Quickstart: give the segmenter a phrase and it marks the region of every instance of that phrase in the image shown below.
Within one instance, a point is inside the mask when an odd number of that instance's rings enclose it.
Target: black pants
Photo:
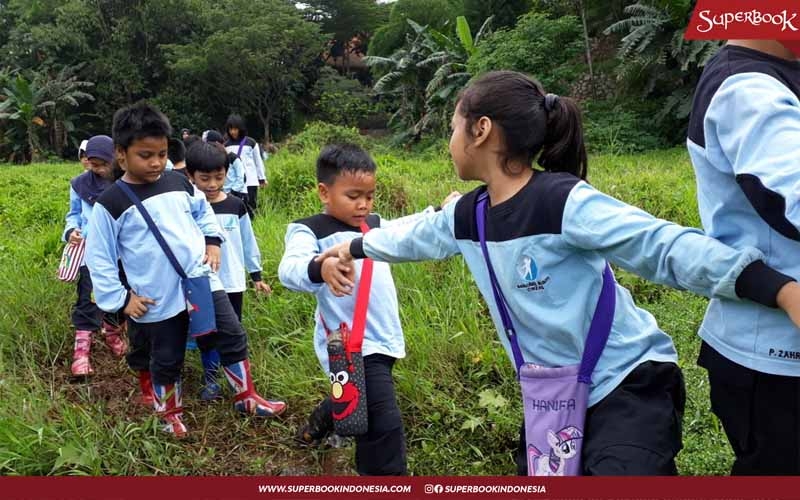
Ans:
[[[179,379],[184,360],[188,327],[188,313],[184,311],[169,319],[152,323],[138,323],[132,320],[129,331],[130,349],[126,359],[131,369],[139,371],[150,370],[153,382],[162,385],[172,384]],[[224,291],[213,292],[217,332],[196,338],[199,348],[204,351],[214,348],[219,352],[223,367],[246,359],[248,355],[246,334],[239,321]]]
[[[583,474],[601,476],[624,475],[678,475],[674,458],[682,447],[682,421],[685,404],[685,386],[680,368],[673,363],[663,363],[648,361],[638,366],[607,396],[587,411],[582,452]],[[523,423],[516,458],[518,475],[527,475],[527,458]]]
[[[227,295],[235,313],[241,323],[242,318],[243,298],[244,292],[234,292],[232,293],[227,293]]]
[[[76,330],[82,330],[95,331],[100,329],[103,321],[118,327],[123,319],[123,315],[114,313],[105,313],[100,310],[92,299],[92,293],[93,287],[89,271],[87,266],[80,266],[77,282],[77,299],[72,311],[72,321],[73,325]]]
[[[231,191],[229,194],[234,196],[242,200],[245,204],[245,206],[251,219],[253,218],[254,214],[253,209],[250,205],[249,200],[249,195],[245,192],[246,193],[241,192]]]
[[[797,429],[800,422],[800,378],[767,374],[744,367],[726,358],[709,345],[702,342],[698,364],[708,370],[712,411],[720,420],[736,456],[731,472],[732,475],[800,475],[800,434]]]
[[[259,186],[247,186],[247,204],[254,214],[257,210],[258,200],[258,194]]]

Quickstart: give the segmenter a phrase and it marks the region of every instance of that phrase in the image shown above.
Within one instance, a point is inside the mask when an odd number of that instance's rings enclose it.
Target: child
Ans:
[[[90,169],[72,179],[70,189],[70,206],[62,239],[69,244],[77,245],[90,235],[89,220],[95,203],[100,194],[113,182],[112,165],[114,152],[112,139],[104,135],[90,137],[85,146],[83,155]],[[73,308],[72,321],[75,331],[74,351],[71,372],[73,377],[84,377],[95,373],[90,363],[91,338],[94,331],[102,330],[105,342],[115,356],[122,357],[127,349],[127,344],[122,336],[124,319],[116,314],[102,313],[92,299],[92,281],[87,267],[84,263],[80,268],[77,283],[77,300]]]
[[[285,253],[279,265],[279,277],[284,286],[297,291],[315,293],[317,300],[315,339],[315,351],[325,373],[329,374],[324,321],[334,329],[341,322],[352,323],[355,305],[352,297],[336,298],[323,284],[324,277],[337,273],[335,258],[319,263],[314,260],[322,252],[340,242],[349,240],[361,232],[360,225],[365,221],[371,228],[389,224],[371,212],[375,188],[376,165],[366,152],[354,145],[332,145],[324,148],[317,161],[318,194],[325,208],[324,213],[294,222],[288,226],[285,241]],[[356,437],[356,466],[359,473],[365,475],[406,475],[406,450],[403,426],[392,379],[392,369],[396,360],[405,356],[405,345],[400,321],[395,287],[388,264],[375,263],[362,350],[366,382],[369,428],[367,434]],[[311,414],[308,425],[297,434],[300,439],[308,443],[321,440],[332,430],[331,401],[326,398]],[[392,222],[413,220],[417,215]]]
[[[90,169],[90,165],[87,158],[86,153],[86,148],[89,140],[84,140],[80,143],[79,150],[79,160],[83,166],[85,171]]]
[[[687,144],[697,177],[699,209],[705,232],[736,249],[754,246],[764,252],[769,265],[792,277],[800,277],[800,211],[800,61],[800,51],[789,50],[800,42],[785,43],[774,40],[732,40],[706,65],[695,94]],[[796,394],[800,394],[800,335],[790,319],[779,311],[754,304],[733,301],[723,297],[711,300],[699,332],[702,342],[698,364],[708,370],[712,409],[721,421],[736,457],[731,474],[757,475],[800,474],[800,443],[796,438],[800,415]],[[792,278],[784,277],[780,282],[764,284],[766,291]]]
[[[173,171],[187,175],[185,158],[186,154],[186,147],[183,141],[178,139],[170,138],[168,142],[168,159],[173,165]]]
[[[223,188],[224,193],[232,194],[247,203],[248,196],[245,181],[245,168],[240,158],[234,153],[229,152],[226,159],[227,167],[227,172],[225,182]],[[224,148],[224,140],[222,136],[219,132],[213,130],[208,132],[205,141],[209,143],[218,144]]]
[[[223,184],[227,181],[228,155],[221,143],[197,142],[187,151],[186,164],[189,177],[198,189],[203,192],[210,203],[225,237],[221,250],[222,256],[218,274],[232,306],[241,323],[243,296],[246,289],[245,276],[245,267],[249,273],[255,290],[267,295],[271,294],[271,289],[261,278],[261,257],[248,213],[243,201],[233,196],[227,196],[223,189]],[[203,363],[205,386],[201,393],[201,399],[206,400],[218,399],[222,390],[216,382],[220,356],[215,351],[201,350],[201,359]]]
[[[565,366],[579,363],[591,318],[598,300],[606,260],[653,281],[727,299],[746,297],[790,309],[800,323],[800,285],[792,282],[781,288],[773,285],[779,274],[762,264],[763,254],[752,248],[737,252],[695,230],[663,221],[601,193],[584,181],[587,165],[579,110],[572,100],[545,93],[539,83],[518,72],[489,72],[471,83],[461,94],[453,116],[450,150],[459,178],[486,183],[440,211],[402,226],[374,230],[364,236],[328,249],[320,258],[340,257],[339,265],[348,268],[348,278],[328,274],[326,281],[334,294],[351,294],[353,285],[351,259],[366,257],[389,262],[441,259],[462,253],[489,308],[500,338],[509,355],[513,354],[494,298],[476,227],[475,207],[478,196],[488,192],[486,239],[500,288],[508,304],[524,361],[544,366]],[[685,400],[684,383],[673,344],[650,314],[636,306],[627,290],[616,284],[616,306],[610,337],[593,373],[583,441],[583,473],[593,475],[677,474],[674,458],[681,447],[681,421]],[[517,472],[526,474],[525,436],[521,433]],[[545,171],[530,168],[535,158]]]
[[[214,272],[219,267],[222,233],[203,194],[197,191],[185,176],[164,171],[171,128],[168,119],[152,105],[141,102],[116,111],[113,121],[113,135],[117,161],[125,174],[99,198],[92,216],[93,235],[87,242],[87,258],[94,281],[98,305],[105,311],[124,311],[133,320],[130,329],[131,350],[128,356],[129,367],[140,372],[140,381],[145,397],[152,396],[155,409],[164,422],[166,431],[182,437],[187,431],[182,415],[180,375],[184,358],[189,319],[179,276],[172,266],[141,213],[120,187],[123,182],[136,194],[156,224],[179,263],[189,277],[209,276],[213,296],[217,331],[196,339],[201,348],[217,348],[227,378],[235,393],[235,409],[242,413],[267,417],[281,414],[286,406],[283,402],[263,400],[255,391],[250,373],[247,338]],[[119,280],[115,271],[118,257],[122,262],[130,285],[127,289]]]
[[[258,144],[255,140],[247,136],[246,125],[242,117],[236,114],[232,114],[228,118],[225,127],[228,139],[225,145],[228,152],[237,154],[245,165],[245,175],[248,197],[247,202],[254,213],[257,209],[258,199],[258,188],[266,185],[266,175],[263,161]]]

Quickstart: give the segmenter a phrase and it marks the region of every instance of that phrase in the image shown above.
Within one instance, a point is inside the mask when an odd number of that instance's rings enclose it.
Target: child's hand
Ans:
[[[453,201],[462,196],[461,193],[457,191],[454,191],[445,197],[440,206],[443,207],[445,206],[452,201]]]
[[[265,295],[271,295],[272,291],[271,287],[269,285],[262,281],[256,281],[253,283],[254,287],[254,288],[257,293],[260,292],[264,294]]]
[[[130,293],[130,299],[123,311],[124,313],[132,318],[137,319],[144,315],[148,310],[147,304],[154,305],[157,303],[152,299],[138,296],[132,290]]]
[[[79,244],[83,238],[82,239],[81,230],[77,228],[74,228],[70,233],[70,235],[68,239],[68,243],[74,245]]]
[[[800,329],[800,285],[796,282],[789,282],[782,287],[778,293],[776,299],[778,306],[786,312],[796,327]]]
[[[318,256],[315,260],[319,262],[323,262],[327,259],[331,258],[335,258],[339,259],[341,264],[352,267],[353,256],[350,253],[350,242],[348,241],[331,247]]]
[[[342,263],[340,259],[336,257],[333,257],[323,260],[321,272],[323,279],[335,297],[340,297],[351,294],[355,277],[355,272],[353,264],[347,265]]]
[[[221,259],[221,251],[219,246],[215,245],[206,245],[206,252],[205,257],[203,263],[207,263],[215,273],[218,271]]]

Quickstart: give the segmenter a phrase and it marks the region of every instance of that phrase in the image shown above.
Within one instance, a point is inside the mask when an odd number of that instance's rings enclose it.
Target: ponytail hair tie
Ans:
[[[551,112],[556,104],[559,102],[560,97],[556,94],[549,93],[544,96],[544,108],[547,113]]]

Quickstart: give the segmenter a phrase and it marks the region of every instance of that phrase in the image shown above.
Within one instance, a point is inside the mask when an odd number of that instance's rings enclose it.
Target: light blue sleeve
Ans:
[[[380,227],[384,228],[411,223],[424,216],[430,213],[434,213],[436,211],[434,207],[428,205],[423,211],[412,214],[398,218],[389,220],[385,219],[381,217],[380,222]]]
[[[258,272],[262,271],[261,256],[260,252],[249,215],[246,213],[239,219],[244,257],[244,263],[248,273]]]
[[[419,215],[414,218],[403,223],[394,223],[389,226],[371,230],[363,238],[363,248],[366,255],[375,260],[387,262],[400,262],[430,260],[440,260],[460,253],[454,234],[453,221],[456,203],[450,203],[443,210]]]
[[[654,282],[712,297],[738,299],[735,290],[736,281],[743,269],[753,262],[764,258],[763,254],[755,248],[735,250],[706,235],[698,229],[688,228],[660,219],[598,191],[582,181],[573,188],[566,202],[562,223],[562,235],[567,243],[579,249],[596,251],[615,264]]]
[[[230,183],[230,187],[229,191],[235,191],[233,192],[243,193],[247,192],[245,184],[244,173],[244,166],[241,159],[237,158],[229,170],[227,176],[226,184]]]
[[[259,181],[266,180],[266,174],[265,165],[261,157],[260,147],[257,142],[252,149],[252,153],[256,168]]]
[[[708,150],[709,154],[722,153],[732,167],[740,186],[744,186],[745,176],[749,176],[749,188],[743,188],[754,207],[765,220],[775,226],[770,216],[778,217],[781,222],[786,221],[800,232],[800,99],[777,79],[762,73],[740,73],[727,78],[720,87],[711,102],[705,117],[706,129],[714,131],[719,144],[707,140],[707,148],[718,148],[722,151]],[[763,200],[774,194],[783,199],[783,206],[776,206]],[[765,215],[766,212],[782,209],[783,213]]]
[[[66,216],[66,224],[62,234],[62,241],[67,242],[66,233],[71,229],[81,229],[81,223],[82,203],[80,198],[71,186],[70,188],[69,195],[69,210]]]
[[[96,305],[102,310],[109,312],[116,312],[124,307],[129,291],[124,287],[119,278],[117,240],[119,233],[119,228],[118,224],[101,204],[97,203],[93,208],[90,223],[92,227],[92,236],[86,240],[86,249],[85,260],[90,272]]]
[[[325,283],[315,283],[310,280],[308,271],[310,262],[321,253],[317,238],[310,228],[302,224],[292,223],[288,225],[285,237],[285,251],[279,264],[278,269],[279,279],[284,286],[294,291],[316,293]]]
[[[209,237],[216,237],[225,242],[223,234],[216,217],[210,204],[207,200],[204,194],[195,187],[193,193],[190,197],[192,216],[200,228],[204,236]]]

